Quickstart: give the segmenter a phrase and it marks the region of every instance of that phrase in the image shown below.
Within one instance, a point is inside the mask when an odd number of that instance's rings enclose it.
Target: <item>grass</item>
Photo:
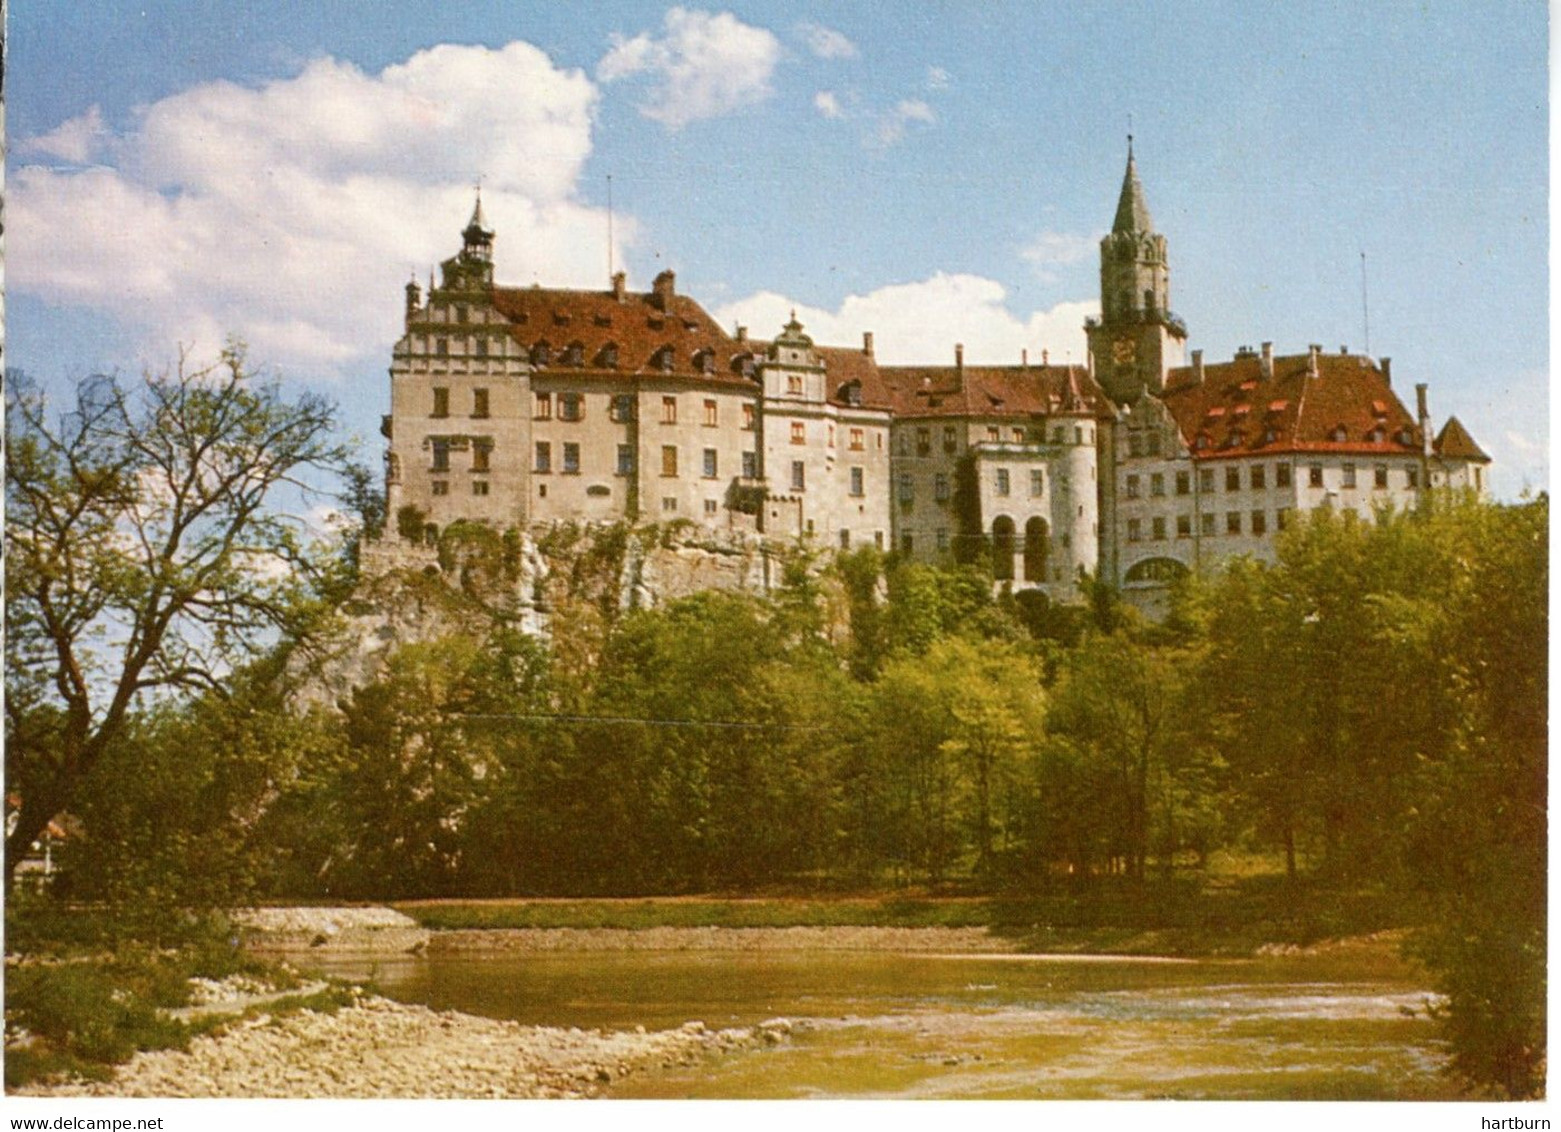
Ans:
[[[1282,877],[1254,876],[1206,883],[1201,879],[1150,880],[1144,883],[1102,882],[1077,892],[985,898],[893,895],[830,898],[756,897],[729,899],[711,897],[449,900],[399,902],[392,906],[430,929],[642,929],[662,927],[780,928],[794,926],[987,928],[1033,951],[1090,951],[1192,955],[1248,955],[1264,944],[1311,944],[1321,940],[1375,932],[1414,923],[1414,909],[1393,893],[1341,891],[1285,881]]]

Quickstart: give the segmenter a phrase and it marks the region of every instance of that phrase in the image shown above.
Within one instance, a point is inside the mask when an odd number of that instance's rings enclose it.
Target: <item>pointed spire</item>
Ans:
[[[466,229],[468,233],[475,232],[491,238],[493,233],[487,226],[482,206],[480,183],[476,186],[476,194],[474,210]]]
[[[1116,233],[1127,232],[1153,232],[1153,224],[1138,175],[1133,150],[1133,141],[1131,133],[1128,137],[1128,156],[1126,170],[1112,231]]]

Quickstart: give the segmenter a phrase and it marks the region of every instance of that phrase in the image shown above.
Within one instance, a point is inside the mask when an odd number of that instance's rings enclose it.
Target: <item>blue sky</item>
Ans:
[[[606,286],[608,176],[613,177],[615,260],[641,288],[664,266],[718,317],[771,335],[792,305],[820,340],[849,344],[871,329],[882,359],[949,360],[958,341],[973,361],[1017,361],[1021,349],[1082,360],[1081,322],[1097,299],[1096,241],[1114,212],[1130,115],[1150,207],[1171,248],[1173,304],[1210,360],[1271,339],[1280,353],[1364,346],[1360,252],[1367,254],[1371,353],[1391,356],[1402,396],[1426,380],[1438,421],[1455,412],[1496,459],[1494,483],[1504,497],[1548,481],[1547,14],[1543,3],[1344,3],[737,3],[683,8],[637,3],[118,4],[16,2],[10,21],[8,260],[9,363],[50,384],[167,361],[182,341],[209,351],[232,332],[289,379],[332,392],[352,429],[369,439],[388,403],[387,369],[405,279],[453,251],[480,177],[504,282]]]

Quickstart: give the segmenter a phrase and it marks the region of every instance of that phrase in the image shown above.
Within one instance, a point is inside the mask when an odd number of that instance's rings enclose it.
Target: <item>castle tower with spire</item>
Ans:
[[[1088,321],[1086,331],[1096,379],[1104,391],[1119,404],[1131,403],[1145,387],[1157,393],[1163,389],[1167,370],[1184,364],[1186,329],[1171,311],[1169,300],[1169,267],[1165,237],[1155,231],[1139,177],[1129,136],[1127,165],[1112,229],[1101,241],[1101,318]]]

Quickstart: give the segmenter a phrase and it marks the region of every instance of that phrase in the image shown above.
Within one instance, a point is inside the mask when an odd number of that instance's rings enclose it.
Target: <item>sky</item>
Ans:
[[[61,390],[88,374],[166,367],[182,345],[209,356],[231,334],[285,381],[331,394],[373,464],[406,282],[455,252],[480,181],[502,284],[606,288],[610,263],[643,290],[663,267],[720,321],[772,337],[793,308],[819,342],[847,345],[872,330],[881,362],[952,362],[955,342],[973,363],[1017,363],[1021,352],[1084,361],[1083,319],[1098,308],[1098,242],[1114,215],[1130,130],[1150,209],[1170,248],[1172,306],[1210,362],[1270,340],[1281,355],[1318,343],[1390,357],[1401,398],[1426,381],[1437,424],[1455,413],[1493,457],[1492,486],[1503,499],[1547,486],[1549,455],[1547,11],[1543,2],[1297,3],[735,2],[704,7],[622,2],[218,3],[14,0],[8,28],[7,364]]]

